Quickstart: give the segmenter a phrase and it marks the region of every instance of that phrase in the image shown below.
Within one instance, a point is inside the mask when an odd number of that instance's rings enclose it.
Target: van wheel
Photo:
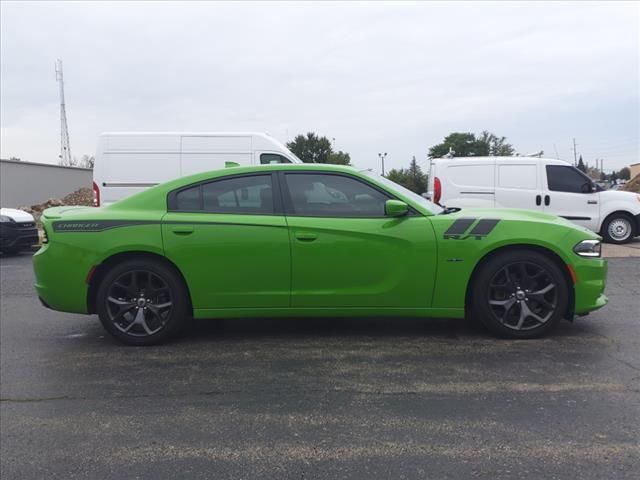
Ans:
[[[101,283],[97,295],[97,312],[104,327],[110,334],[125,344],[141,346],[158,344],[175,336],[188,321],[189,315],[186,289],[178,275],[170,268],[158,261],[147,259],[127,261],[117,265],[108,272]]]
[[[607,218],[603,224],[601,232],[604,239],[607,243],[622,244],[629,242],[634,237],[634,229],[633,220],[629,215],[622,213],[614,213]]]
[[[517,339],[527,339],[543,336],[557,326],[567,309],[569,294],[568,282],[560,268],[548,257],[538,252],[523,249],[507,251],[488,260],[474,276],[472,287],[472,296],[470,304],[471,314],[483,324],[488,330],[501,337]]]

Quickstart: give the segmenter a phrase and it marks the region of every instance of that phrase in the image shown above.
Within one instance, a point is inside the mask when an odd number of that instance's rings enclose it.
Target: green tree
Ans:
[[[513,156],[515,152],[514,147],[510,144],[506,143],[506,136],[499,137],[494,134],[487,131],[483,131],[477,141],[487,146],[490,156]]]
[[[414,155],[408,169],[393,169],[388,172],[387,178],[395,182],[416,193],[421,194],[427,190],[427,182],[428,178],[426,174],[423,173]]]
[[[301,159],[304,163],[327,163],[332,151],[331,143],[327,137],[320,137],[313,132],[309,132],[305,135],[297,135],[292,142],[287,143],[288,149]]]
[[[330,153],[326,163],[332,164],[343,165],[350,165],[350,156],[347,152],[339,151],[337,152],[332,152]]]
[[[620,179],[629,180],[630,178],[630,169],[627,167],[623,167],[622,169],[618,171],[618,176]]]
[[[484,130],[477,138],[475,134],[468,132],[454,132],[446,136],[442,143],[432,146],[429,150],[428,154],[430,158],[437,158],[446,156],[451,150],[456,157],[487,156],[510,156],[514,155],[515,151],[512,145],[506,142],[506,137],[499,137],[494,134]]]
[[[92,169],[94,167],[95,161],[95,157],[84,154],[78,164],[78,166],[82,167],[83,168],[88,168]]]
[[[587,168],[585,164],[581,155],[580,155],[577,166],[578,169],[584,173],[588,172],[587,171]]]

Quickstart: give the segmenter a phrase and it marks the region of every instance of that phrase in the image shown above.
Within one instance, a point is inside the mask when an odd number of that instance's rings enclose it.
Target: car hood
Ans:
[[[35,222],[34,217],[30,214],[24,211],[16,209],[8,208],[0,208],[0,215],[6,216],[12,219],[16,222]]]
[[[640,194],[632,192],[617,190],[607,190],[599,192],[601,200],[611,201],[615,201],[632,202],[634,206],[640,206]]]

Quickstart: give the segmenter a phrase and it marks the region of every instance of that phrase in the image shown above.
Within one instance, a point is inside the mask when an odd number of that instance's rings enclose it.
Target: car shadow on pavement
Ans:
[[[423,318],[271,318],[267,319],[237,319],[195,320],[177,342],[247,340],[277,338],[307,339],[320,338],[365,338],[369,339],[395,337],[427,337],[437,339],[491,339],[497,341],[505,341],[491,335],[481,327],[473,324],[467,320]],[[563,321],[548,337],[572,337],[588,333],[589,328],[579,324]]]

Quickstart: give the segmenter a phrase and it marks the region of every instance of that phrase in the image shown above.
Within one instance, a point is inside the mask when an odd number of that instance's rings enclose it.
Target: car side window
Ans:
[[[272,178],[270,174],[266,175],[245,176],[222,179],[197,185],[178,192],[175,197],[175,210],[182,211],[200,211],[208,213],[268,214],[274,214],[274,206]]]
[[[389,199],[388,195],[357,179],[341,175],[306,173],[286,173],[285,177],[291,203],[292,214],[304,216],[335,217],[365,218],[370,217],[383,217],[385,213],[385,202]]]
[[[189,211],[194,211],[201,210],[201,197],[200,184],[180,191],[176,194],[176,205],[178,210]]]
[[[260,164],[274,164],[287,163],[291,163],[291,161],[285,157],[279,154],[265,153],[260,154]]]
[[[590,191],[590,187],[591,181],[583,174],[578,170],[571,166],[551,165],[547,165],[546,168],[548,188],[552,191],[568,192],[573,193],[586,193]]]

